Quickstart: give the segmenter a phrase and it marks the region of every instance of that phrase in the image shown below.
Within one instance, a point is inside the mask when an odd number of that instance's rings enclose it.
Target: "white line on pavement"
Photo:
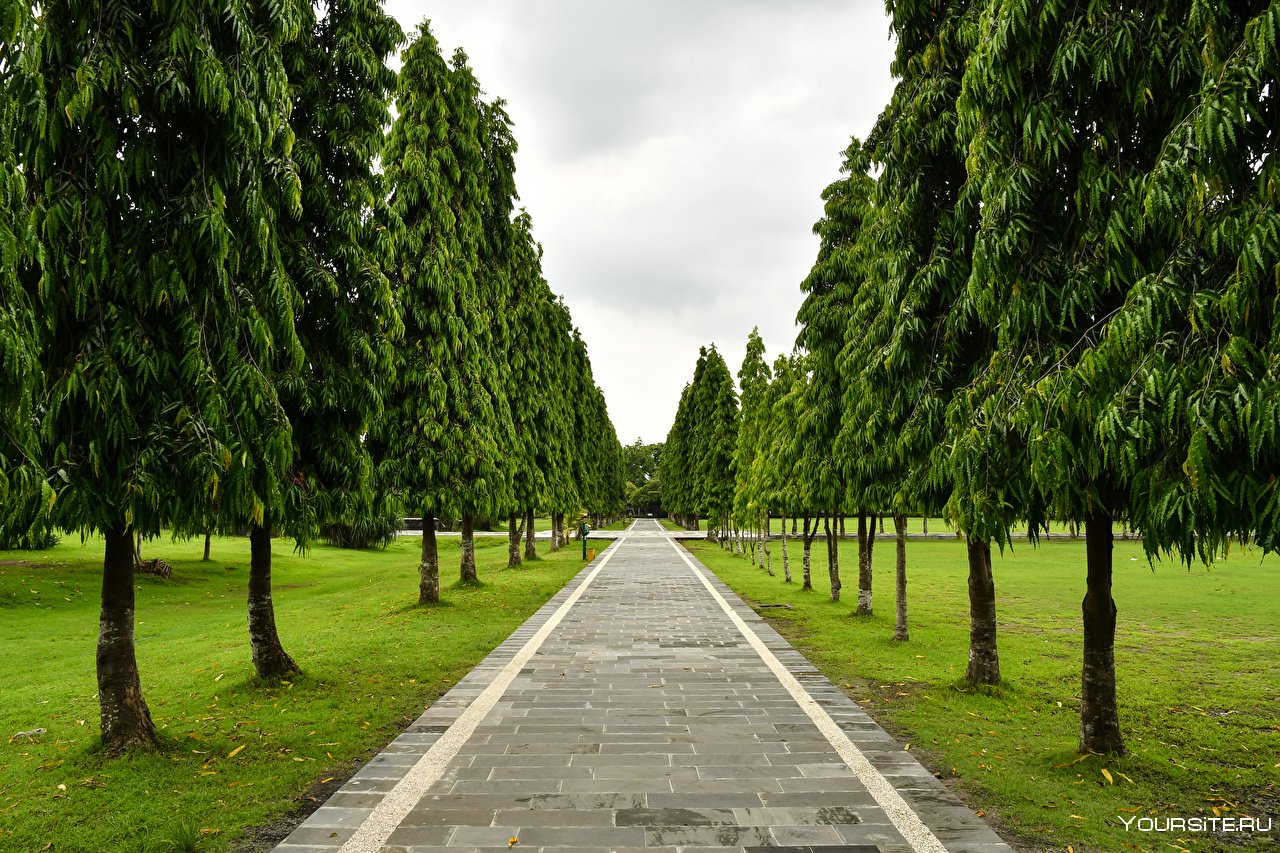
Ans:
[[[885,777],[875,768],[833,719],[792,675],[758,636],[733,609],[690,558],[687,552],[671,538],[666,539],[695,574],[753,648],[831,744],[887,815],[892,823],[918,853],[947,853],[946,848],[928,828]]]
[[[438,780],[461,748],[500,699],[512,682],[625,541],[625,536],[617,542],[618,548],[608,549],[599,563],[588,576],[488,685],[371,812],[352,836],[341,847],[338,853],[376,853],[418,802],[430,786]]]

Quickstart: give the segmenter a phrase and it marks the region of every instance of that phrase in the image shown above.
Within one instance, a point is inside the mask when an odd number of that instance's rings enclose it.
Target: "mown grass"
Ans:
[[[963,684],[968,638],[966,549],[957,541],[919,541],[908,544],[911,641],[891,641],[894,616],[894,546],[882,541],[875,550],[875,616],[865,619],[851,616],[857,593],[856,543],[840,543],[844,602],[829,602],[825,543],[813,542],[813,591],[800,591],[800,546],[790,543],[793,585],[782,583],[780,543],[772,543],[774,577],[708,542],[687,543],[692,551],[749,602],[791,604],[762,611],[779,631],[898,737],[932,769],[956,781],[970,803],[1031,851],[1215,850],[1280,848],[1280,831],[1247,837],[1126,832],[1121,817],[1249,816],[1280,821],[1280,559],[1242,552],[1209,568],[1161,562],[1152,572],[1136,542],[1117,542],[1114,593],[1119,612],[1116,653],[1121,724],[1131,754],[1123,759],[1077,755],[1081,648],[1080,606],[1085,576],[1083,540],[1046,542],[1037,549],[1024,543],[995,560],[1003,687],[977,691]]]
[[[162,741],[160,750],[110,758],[100,752],[94,654],[103,545],[70,540],[47,552],[0,552],[0,635],[5,639],[0,699],[0,851],[102,851],[227,850],[235,845],[245,830],[275,822],[297,807],[314,783],[347,775],[457,681],[583,567],[575,548],[548,554],[522,568],[507,570],[505,538],[477,538],[480,586],[455,587],[459,540],[441,537],[442,604],[416,606],[418,538],[404,536],[384,551],[353,552],[318,545],[307,557],[293,554],[290,541],[276,540],[274,555],[275,608],[283,643],[305,672],[277,685],[254,679],[245,626],[248,539],[214,539],[211,563],[200,560],[203,541],[147,544],[143,556],[164,558],[175,566],[172,581],[142,575],[137,582],[136,643],[143,688]],[[7,736],[38,728],[48,731],[34,739]]]

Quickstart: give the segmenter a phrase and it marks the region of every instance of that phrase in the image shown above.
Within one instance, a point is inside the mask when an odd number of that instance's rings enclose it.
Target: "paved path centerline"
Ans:
[[[341,847],[338,853],[377,853],[431,785],[439,779],[479,725],[494,707],[520,672],[625,542],[625,536],[603,555],[599,563],[569,597],[527,642],[480,694],[370,813],[353,835]]]
[[[735,626],[804,711],[884,811],[895,827],[918,853],[947,853],[946,848],[898,793],[894,787],[868,760],[833,719],[786,668],[750,627],[746,624],[692,560],[687,551],[668,538],[668,542],[711,595]]]

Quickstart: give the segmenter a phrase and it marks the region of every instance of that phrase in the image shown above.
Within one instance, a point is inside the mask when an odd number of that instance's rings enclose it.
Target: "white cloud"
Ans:
[[[621,440],[663,441],[684,384],[690,379],[699,346],[715,342],[736,373],[751,326],[758,325],[772,355],[791,348],[802,281],[817,251],[810,227],[821,214],[821,190],[839,175],[840,154],[852,133],[864,137],[890,94],[892,46],[882,5],[868,1],[660,0],[627,3],[602,0],[439,0],[430,3],[390,2],[387,7],[410,33],[425,16],[446,53],[463,45],[486,94],[505,98],[516,126],[518,186],[545,249],[544,268],[553,289],[563,294],[588,344],[594,370]]]

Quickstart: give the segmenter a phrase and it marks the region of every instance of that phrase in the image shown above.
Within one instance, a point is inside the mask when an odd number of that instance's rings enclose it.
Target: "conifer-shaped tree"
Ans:
[[[247,516],[264,504],[253,488],[258,472],[287,466],[292,440],[269,365],[302,362],[302,349],[293,323],[297,298],[279,257],[279,209],[299,210],[301,192],[291,165],[290,92],[280,46],[300,35],[308,10],[295,2],[253,8],[206,3],[173,7],[120,7],[121,14],[103,16],[97,4],[71,2],[44,7],[40,21],[38,59],[18,66],[31,82],[16,143],[32,217],[45,245],[37,269],[26,265],[17,274],[28,304],[39,308],[42,462],[53,475],[54,516],[59,527],[102,533],[106,540],[97,662],[102,735],[109,750],[154,742],[155,730],[142,690],[134,652],[133,537],[199,526],[211,496],[223,495]]]
[[[488,194],[481,109],[477,85],[461,51],[446,63],[426,21],[404,53],[397,89],[397,115],[383,154],[392,222],[398,227],[396,274],[405,332],[403,345],[397,348],[396,373],[377,432],[385,480],[403,495],[406,506],[420,506],[424,529],[418,601],[428,604],[439,600],[439,570],[434,521],[442,512],[462,517],[464,540],[461,574],[464,581],[474,580],[474,555],[469,534],[476,514],[507,502],[508,483],[502,466],[503,440],[510,435],[510,420],[495,360],[487,313],[494,307],[492,275],[481,290],[481,256]]]
[[[708,529],[723,537],[731,528],[734,487],[734,454],[736,447],[739,417],[737,398],[730,371],[716,347],[712,345],[707,351],[701,381],[695,376],[693,399],[694,412],[693,445],[696,497],[700,511],[708,516]]]
[[[761,455],[768,422],[768,391],[771,377],[768,365],[764,358],[765,349],[757,327],[749,335],[743,362],[737,376],[741,393],[741,419],[734,456],[735,483],[733,505],[733,516],[738,523],[752,527],[758,525],[762,516],[767,519],[770,506],[762,497],[759,487],[757,458]]]

